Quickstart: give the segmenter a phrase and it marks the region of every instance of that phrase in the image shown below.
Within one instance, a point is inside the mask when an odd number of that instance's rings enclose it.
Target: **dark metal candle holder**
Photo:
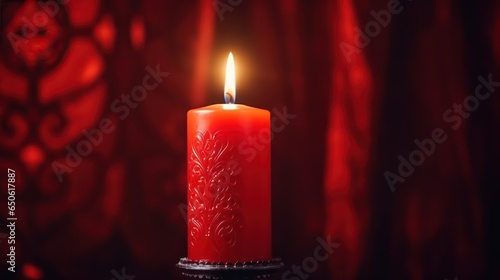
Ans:
[[[280,258],[275,258],[269,261],[235,263],[207,262],[192,261],[186,258],[181,258],[177,265],[181,269],[183,276],[192,277],[200,279],[237,280],[265,279],[275,276],[284,265]]]

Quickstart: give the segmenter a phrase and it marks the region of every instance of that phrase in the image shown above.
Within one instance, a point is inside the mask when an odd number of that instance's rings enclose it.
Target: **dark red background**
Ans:
[[[355,44],[355,27],[362,29],[374,19],[371,11],[387,10],[387,0],[254,1],[243,0],[219,17],[212,1],[70,1],[61,7],[38,35],[15,53],[7,35],[16,31],[12,21],[32,18],[37,6],[30,10],[22,1],[1,1],[0,130],[2,222],[6,216],[6,168],[17,170],[17,277],[21,279],[112,279],[123,268],[137,279],[178,279],[175,263],[186,254],[186,225],[181,211],[186,200],[186,113],[189,109],[223,101],[224,64],[229,50],[236,56],[238,102],[270,110],[285,108],[297,117],[272,141],[273,225],[273,255],[285,258],[286,270],[313,255],[319,237],[330,236],[342,245],[308,279],[499,279],[499,220],[500,98],[495,91],[454,131],[442,114],[474,93],[480,75],[500,82],[500,4],[495,1],[401,1],[402,11],[391,17],[390,23],[348,62],[339,45],[343,43]],[[117,128],[59,183],[51,164],[65,159],[67,146],[74,148],[84,137],[80,131],[95,129],[102,118],[111,118]],[[448,138],[392,193],[384,177],[384,171],[397,172],[399,154],[406,158],[416,147],[413,140],[429,138],[435,128],[443,128]],[[110,108],[113,101],[142,83],[146,66],[157,67],[171,74],[122,120]],[[13,276],[5,268],[6,239],[1,239],[2,279]]]

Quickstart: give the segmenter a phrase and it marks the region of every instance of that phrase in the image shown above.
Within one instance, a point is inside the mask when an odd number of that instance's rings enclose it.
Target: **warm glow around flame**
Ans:
[[[235,78],[235,70],[234,59],[232,54],[230,51],[228,58],[226,68],[226,74],[224,92],[224,97],[226,104],[234,104],[235,102],[236,97]]]

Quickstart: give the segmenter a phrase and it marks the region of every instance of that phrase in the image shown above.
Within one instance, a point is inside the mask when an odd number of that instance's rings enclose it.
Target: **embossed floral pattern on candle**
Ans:
[[[194,245],[202,238],[209,238],[213,244],[216,250],[220,250],[233,247],[236,243],[237,235],[237,229],[241,229],[243,225],[241,212],[239,204],[239,195],[233,192],[237,186],[236,182],[236,177],[230,167],[230,162],[234,157],[234,150],[231,144],[226,140],[219,137],[219,132],[213,133],[209,131],[203,133],[198,130],[192,144],[192,148],[188,157],[188,169],[195,184],[189,184],[190,201],[188,227],[190,228],[191,240],[191,244]]]

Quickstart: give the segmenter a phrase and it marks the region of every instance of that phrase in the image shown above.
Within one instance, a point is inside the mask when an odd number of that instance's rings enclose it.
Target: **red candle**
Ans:
[[[271,259],[271,230],[270,169],[270,115],[269,111],[238,104],[233,104],[235,99],[234,63],[230,53],[226,70],[225,100],[228,104],[218,104],[191,110],[187,113],[188,165],[188,258],[195,261],[226,262],[264,261]]]

